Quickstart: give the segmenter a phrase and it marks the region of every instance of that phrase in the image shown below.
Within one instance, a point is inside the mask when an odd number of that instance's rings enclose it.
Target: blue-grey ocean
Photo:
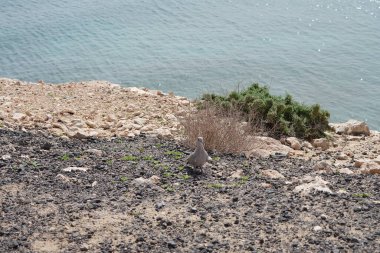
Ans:
[[[258,82],[268,85],[273,93],[280,95],[287,92],[304,103],[319,103],[331,112],[333,121],[344,121],[350,118],[366,120],[371,128],[380,130],[380,0],[157,0],[0,0],[0,76],[30,81],[42,80],[55,83],[96,79],[106,80],[128,86],[141,86],[168,91],[194,98],[205,92],[219,92],[223,94],[253,82]]]

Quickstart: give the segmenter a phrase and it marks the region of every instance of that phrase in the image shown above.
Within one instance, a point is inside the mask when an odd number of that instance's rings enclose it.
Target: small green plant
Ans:
[[[178,160],[179,158],[180,160],[183,156],[183,153],[179,151],[168,150],[170,151],[166,151],[165,154],[168,155],[172,156],[173,157]]]
[[[224,187],[225,187],[225,185],[218,183],[212,183],[214,184],[209,184],[208,186],[209,188],[220,189]]]
[[[358,193],[351,195],[354,197],[362,198],[366,198],[370,197],[370,194],[366,193]]]
[[[127,155],[123,157],[120,159],[123,161],[137,161],[138,159],[138,157],[131,155]]]
[[[163,173],[163,176],[166,177],[172,177],[173,175],[174,174],[170,172],[167,172]]]
[[[185,167],[184,165],[180,165],[178,168],[179,171],[183,171]]]
[[[33,160],[28,163],[34,168],[37,168],[39,165],[37,161]]]
[[[143,147],[139,147],[141,148],[138,148],[138,151],[141,153],[143,153],[145,149]]]
[[[180,178],[184,180],[188,180],[192,178],[191,177],[190,175],[183,175],[178,178]]]
[[[125,182],[129,179],[127,178],[129,177],[124,176],[120,177],[120,181],[124,183]]]
[[[154,157],[150,155],[146,156],[145,157],[144,155],[143,160],[149,161],[153,161],[154,159]]]
[[[221,158],[217,156],[215,157],[213,157],[212,160],[215,161],[220,161]]]
[[[159,143],[155,145],[157,148],[160,148],[164,146],[164,144]]]
[[[242,183],[245,183],[249,181],[249,176],[242,176],[240,180]]]
[[[161,166],[163,164],[159,161],[154,160],[153,163],[155,168],[157,168]]]
[[[108,159],[106,162],[106,164],[110,166],[113,165],[114,161],[112,159]]]
[[[160,186],[162,187],[162,188],[168,192],[174,192],[174,187],[173,189],[172,185],[168,184],[164,184]]]
[[[67,154],[65,154],[60,157],[60,158],[62,161],[66,161],[70,159],[69,155]]]

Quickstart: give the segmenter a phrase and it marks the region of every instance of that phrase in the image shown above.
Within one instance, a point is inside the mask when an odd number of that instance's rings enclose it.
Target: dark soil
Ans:
[[[380,185],[379,176],[369,175],[348,175],[338,174],[320,175],[323,179],[330,182],[333,194],[316,192],[304,197],[292,192],[299,183],[297,179],[313,172],[310,162],[287,158],[280,160],[269,159],[249,160],[239,156],[211,154],[215,161],[200,174],[184,166],[184,160],[191,151],[172,142],[143,136],[133,139],[114,139],[110,141],[95,139],[85,141],[65,140],[49,136],[43,132],[35,134],[0,130],[0,252],[76,252],[80,251],[97,252],[380,252]],[[274,169],[282,173],[286,179],[275,180],[263,177],[259,172],[264,169]],[[147,179],[154,175],[161,177],[158,183],[140,183],[133,180],[140,177]],[[73,166],[91,168],[86,172],[63,172],[62,169]],[[229,175],[241,168],[245,176],[239,179],[232,179]],[[90,149],[102,150],[104,154],[100,156],[85,150]],[[334,193],[344,189],[346,194]]]

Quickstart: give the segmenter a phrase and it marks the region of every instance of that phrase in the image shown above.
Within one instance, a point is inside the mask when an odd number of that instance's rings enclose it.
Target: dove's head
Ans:
[[[197,147],[203,147],[204,146],[204,142],[203,137],[198,137],[197,140],[197,144],[196,142]]]

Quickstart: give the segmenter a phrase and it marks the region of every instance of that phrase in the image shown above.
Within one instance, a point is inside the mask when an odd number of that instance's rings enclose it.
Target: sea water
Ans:
[[[169,0],[0,0],[0,76],[30,81],[42,80],[55,83],[96,79],[106,80],[128,86],[140,86],[174,92],[179,95],[195,98],[206,92],[217,92],[223,94],[235,89],[241,89],[251,83],[256,82],[268,85],[273,93],[279,95],[289,93],[303,103],[318,103],[331,112],[333,121],[344,121],[351,118],[367,121],[372,129],[380,129],[380,0],[193,0],[189,1]]]

